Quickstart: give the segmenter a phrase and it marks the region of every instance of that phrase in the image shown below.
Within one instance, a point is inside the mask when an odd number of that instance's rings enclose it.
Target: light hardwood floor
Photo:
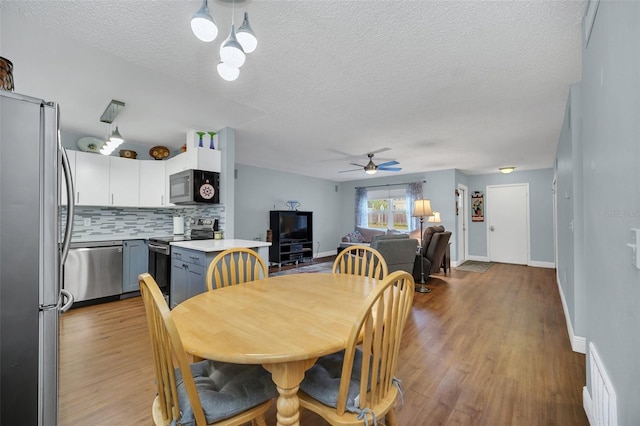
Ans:
[[[414,306],[404,334],[398,373],[404,392],[404,403],[397,411],[400,425],[589,425],[582,406],[582,388],[585,383],[585,356],[571,351],[555,277],[555,270],[503,264],[497,264],[484,273],[453,271],[447,276],[437,274],[430,280],[431,294],[415,294]],[[155,392],[150,345],[142,301],[138,297],[105,304],[74,309],[63,315],[61,323],[60,378],[60,425],[152,425],[150,411]],[[304,412],[300,424],[313,426],[327,424],[312,413]],[[275,408],[267,416],[267,424],[275,425]]]

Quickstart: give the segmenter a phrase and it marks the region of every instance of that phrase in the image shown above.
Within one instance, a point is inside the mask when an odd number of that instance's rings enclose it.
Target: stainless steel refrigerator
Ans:
[[[58,417],[58,331],[59,315],[73,304],[73,296],[61,288],[62,268],[67,254],[72,232],[73,203],[66,207],[66,214],[60,214],[60,189],[63,178],[70,195],[73,191],[68,159],[59,139],[59,112],[57,104],[0,90],[0,373],[0,422],[1,426],[26,425],[56,425]],[[70,204],[75,197],[69,195]]]

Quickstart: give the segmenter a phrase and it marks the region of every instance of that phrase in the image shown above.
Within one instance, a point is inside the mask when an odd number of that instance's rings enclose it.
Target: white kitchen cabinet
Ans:
[[[67,191],[67,187],[66,182],[63,171],[61,171],[61,185],[60,189],[61,193],[61,205],[65,206],[68,204]],[[73,182],[75,183],[75,178],[76,172],[75,174],[76,158],[76,152],[68,149],[66,151],[69,162]]]
[[[140,161],[119,157],[109,157],[109,190],[110,194],[109,201],[109,205],[116,206],[122,206],[137,207],[139,204],[139,189],[140,169],[139,165]]]
[[[99,154],[76,151],[76,172],[75,177],[76,201],[76,205],[91,205],[104,206],[111,205],[109,196],[110,172],[109,173],[110,166],[109,157]]]
[[[186,164],[185,170],[190,169],[202,170],[216,172],[221,172],[221,150],[214,150],[207,148],[193,148],[180,155],[184,155]]]
[[[160,207],[165,206],[169,203],[166,194],[166,161],[139,161],[140,165],[139,196],[139,205],[142,207]]]

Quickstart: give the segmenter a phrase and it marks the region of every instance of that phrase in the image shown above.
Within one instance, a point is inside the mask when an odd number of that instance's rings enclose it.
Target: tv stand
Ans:
[[[313,259],[313,239],[312,235],[313,225],[313,213],[300,211],[286,210],[275,210],[270,212],[270,227],[272,231],[272,244],[269,249],[269,264],[277,264],[279,268],[282,264],[293,263],[297,264],[301,262],[310,261]],[[292,229],[287,225],[293,221],[300,224],[307,224],[304,228],[296,229]],[[292,231],[296,233],[291,235]]]

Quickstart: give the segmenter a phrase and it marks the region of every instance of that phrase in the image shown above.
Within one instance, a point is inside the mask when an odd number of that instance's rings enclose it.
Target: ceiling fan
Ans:
[[[366,174],[375,174],[378,170],[385,171],[391,171],[396,172],[402,170],[400,167],[390,167],[399,164],[399,162],[394,160],[383,163],[376,165],[372,160],[374,153],[367,154],[369,161],[367,165],[363,165],[355,163],[349,163],[357,167],[363,168]],[[351,169],[347,170],[340,171],[340,173],[357,171],[361,169]]]

